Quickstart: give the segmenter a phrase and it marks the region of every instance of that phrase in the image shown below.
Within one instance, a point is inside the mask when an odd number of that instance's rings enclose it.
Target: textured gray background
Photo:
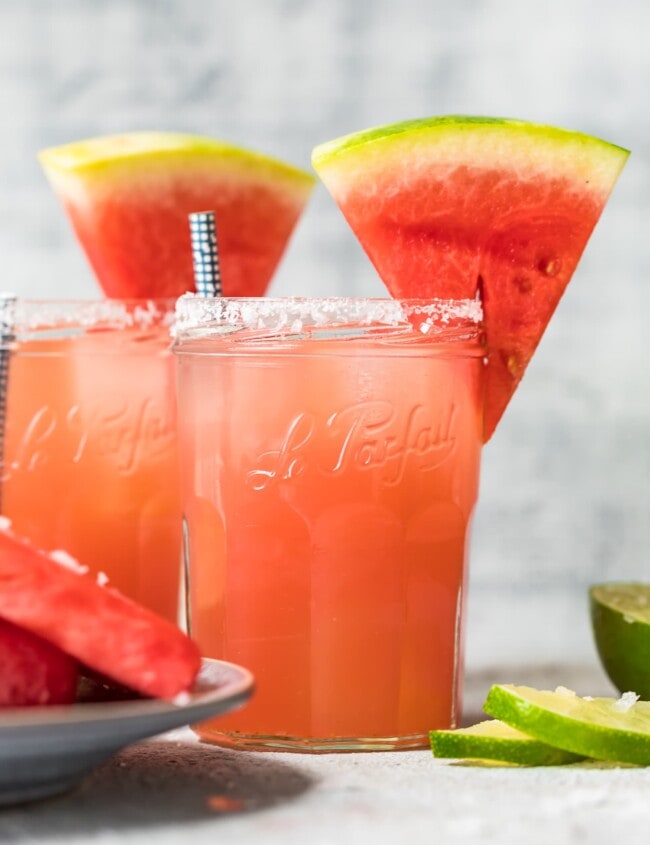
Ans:
[[[468,658],[472,666],[530,661],[593,659],[585,597],[586,584],[599,579],[646,578],[650,575],[650,406],[647,369],[648,280],[650,260],[650,48],[650,7],[645,0],[549,0],[533,3],[508,0],[187,0],[0,0],[0,256],[3,286],[24,295],[92,296],[92,278],[34,158],[38,148],[97,134],[145,128],[163,128],[213,134],[308,166],[310,150],[316,143],[359,128],[409,117],[458,112],[517,116],[586,131],[630,147],[634,153],[529,372],[485,456],[480,505],[476,514],[471,583]],[[323,188],[314,197],[273,284],[275,294],[381,294],[382,287]]]

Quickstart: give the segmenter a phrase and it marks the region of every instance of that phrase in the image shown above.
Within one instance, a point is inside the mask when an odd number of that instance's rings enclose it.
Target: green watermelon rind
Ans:
[[[524,133],[537,138],[543,137],[546,141],[579,142],[588,146],[600,147],[617,155],[624,154],[626,158],[630,154],[627,149],[587,134],[564,129],[548,125],[509,118],[462,115],[449,115],[426,118],[412,119],[378,127],[374,127],[342,136],[317,146],[312,153],[312,163],[317,172],[320,166],[329,164],[340,155],[348,154],[355,148],[394,139],[398,136],[429,133],[433,130],[452,129],[456,132],[466,130],[471,131],[480,126],[494,128],[520,129]]]
[[[171,132],[132,132],[115,135],[92,138],[42,150],[38,155],[39,160],[46,172],[59,174],[93,172],[98,176],[117,165],[126,169],[144,156],[150,161],[158,159],[163,163],[169,161],[170,157],[189,160],[195,163],[204,158],[213,165],[216,160],[220,161],[224,169],[237,165],[243,169],[258,173],[265,172],[271,181],[290,181],[310,192],[316,180],[313,174],[274,157],[220,140],[192,134]]]

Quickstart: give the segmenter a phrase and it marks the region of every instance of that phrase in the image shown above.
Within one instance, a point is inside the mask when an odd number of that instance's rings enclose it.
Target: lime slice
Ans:
[[[632,583],[612,583],[592,586],[589,593],[592,623],[597,649],[604,669],[613,683],[620,691],[633,690],[643,699],[650,699],[650,584]]]
[[[494,760],[522,765],[558,765],[580,761],[584,756],[559,749],[533,738],[498,720],[482,721],[470,727],[456,730],[436,730],[430,732],[430,743],[434,757],[442,758]]]
[[[537,690],[526,686],[496,685],[491,688],[483,709],[490,715],[545,743],[591,758],[650,766],[650,702],[637,701],[637,696],[630,692],[624,694],[620,699],[580,697],[570,690],[559,688],[554,692]]]

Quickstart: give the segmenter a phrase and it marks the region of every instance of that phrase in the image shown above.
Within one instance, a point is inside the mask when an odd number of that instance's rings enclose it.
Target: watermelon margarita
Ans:
[[[242,712],[199,727],[200,736],[223,744],[313,750],[426,746],[428,729],[452,725],[458,717],[464,581],[469,525],[477,493],[482,431],[483,352],[478,302],[400,302],[392,300],[204,300],[187,295],[178,302],[175,350],[178,358],[179,425],[191,633],[205,655],[245,664],[256,675],[257,695]]]
[[[178,486],[174,378],[168,333],[174,307],[172,301],[17,302],[15,318],[16,340],[9,345],[10,356],[2,484],[2,513],[9,518],[16,534],[28,538],[39,548],[65,550],[97,574],[103,573],[117,589],[175,623],[178,617],[181,518]]]

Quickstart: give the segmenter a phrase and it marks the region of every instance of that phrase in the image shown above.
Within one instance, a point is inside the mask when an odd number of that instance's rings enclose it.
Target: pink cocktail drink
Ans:
[[[188,604],[191,633],[206,655],[245,664],[256,675],[257,695],[242,712],[199,727],[200,736],[225,744],[319,750],[414,747],[426,744],[428,729],[454,725],[459,707],[464,583],[469,526],[477,494],[482,428],[482,350],[477,303],[403,303],[387,300],[203,300],[187,297],[178,306],[179,435],[189,583]]]
[[[46,550],[64,550],[120,591],[172,621],[178,620],[181,522],[179,490],[174,381],[169,332],[174,302],[17,302],[15,320],[16,340],[7,345],[9,368],[2,479],[2,514],[10,519],[15,532]]]

